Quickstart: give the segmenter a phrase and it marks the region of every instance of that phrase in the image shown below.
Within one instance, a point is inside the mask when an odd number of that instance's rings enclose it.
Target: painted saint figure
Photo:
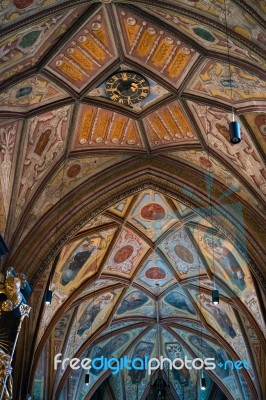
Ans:
[[[246,287],[245,279],[245,275],[241,267],[236,259],[230,250],[223,244],[223,240],[217,237],[212,237],[214,236],[207,233],[203,236],[203,240],[207,250],[221,266],[225,271],[233,284],[237,286],[241,290],[245,289]]]
[[[221,349],[216,350],[206,342],[203,338],[196,335],[190,335],[189,338],[189,342],[199,351],[200,351],[203,356],[211,358],[214,358],[215,360],[216,365],[220,364],[220,362],[223,366],[225,362],[228,358],[227,354],[225,359],[223,356],[223,350]],[[215,372],[222,379],[227,377],[230,373],[230,367],[225,369],[223,368],[216,368]]]
[[[104,357],[107,358],[114,357],[115,352],[127,342],[130,338],[129,334],[125,333],[123,333],[116,336],[115,336],[102,347],[98,346],[93,347],[93,349],[90,353],[90,358],[92,359]],[[102,372],[103,368],[99,368],[101,363],[101,361],[96,360],[95,363],[96,368],[94,367],[91,368],[90,372],[94,374],[94,375],[98,375]]]
[[[195,311],[186,299],[184,295],[178,292],[173,292],[165,296],[164,300],[169,304],[178,309],[189,312],[189,313],[194,315],[196,314]]]
[[[126,296],[123,300],[117,312],[117,314],[122,314],[128,311],[131,311],[137,309],[146,303],[149,299],[145,294],[138,290],[135,290]]]
[[[70,258],[65,265],[62,270],[60,282],[63,286],[67,285],[76,278],[77,275],[84,265],[89,259],[94,251],[94,250],[102,248],[102,243],[103,241],[100,236],[96,236],[89,239],[90,240],[85,240],[72,254]]]
[[[152,343],[146,342],[140,342],[135,348],[132,358],[133,359],[137,358],[140,359],[144,360],[144,356],[150,357],[151,354],[153,350],[154,345]],[[129,371],[129,375],[131,379],[132,384],[140,384],[143,378],[145,377],[146,371],[145,369],[137,369],[133,368]],[[141,362],[140,360],[135,363],[138,368],[141,368]]]
[[[222,330],[226,333],[232,338],[236,338],[236,333],[233,327],[233,324],[225,310],[222,308],[220,304],[218,306],[213,304],[211,301],[211,299],[207,298],[203,295],[199,297],[199,301],[202,301],[203,306],[210,314],[216,321]]]
[[[78,323],[79,327],[77,331],[78,336],[82,336],[85,331],[90,328],[93,322],[97,316],[100,312],[102,310],[109,304],[110,304],[114,297],[115,293],[113,292],[108,292],[96,298],[96,300],[86,308],[79,319]]]

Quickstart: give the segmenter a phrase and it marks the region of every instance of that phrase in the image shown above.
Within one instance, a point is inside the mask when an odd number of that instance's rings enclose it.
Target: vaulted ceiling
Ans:
[[[136,398],[136,383],[138,379],[138,398],[146,399],[151,382],[147,374],[139,377],[126,373],[115,375],[103,371],[92,373],[89,387],[84,385],[84,376],[67,369],[62,375],[50,369],[54,353],[61,352],[67,356],[104,354],[119,357],[123,355],[206,356],[211,353],[219,360],[249,359],[253,367],[248,371],[221,371],[208,375],[208,390],[201,399],[222,399],[223,394],[230,399],[262,399],[265,376],[265,245],[266,233],[265,208],[266,186],[265,155],[266,140],[265,17],[265,1],[182,0],[162,1],[56,1],[14,0],[0,5],[0,170],[0,231],[11,249],[3,267],[12,266],[27,275],[34,289],[31,301],[33,309],[27,328],[29,335],[26,352],[22,356],[25,367],[24,387],[34,398],[89,399],[103,382],[107,382],[110,398],[132,400]],[[124,101],[118,96],[109,97],[106,81],[116,74],[122,78],[129,72],[144,78],[150,93],[136,104]],[[192,399],[199,385],[195,371],[187,375],[181,373],[163,374],[174,399]],[[242,141],[235,145],[230,144],[228,127],[234,113],[241,126]],[[214,277],[221,294],[219,307],[212,306],[210,298]],[[43,293],[49,284],[54,293],[52,304],[45,308],[42,303]]]

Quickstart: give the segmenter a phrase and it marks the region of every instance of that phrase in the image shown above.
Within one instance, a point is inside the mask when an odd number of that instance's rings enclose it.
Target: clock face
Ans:
[[[121,72],[116,74],[109,78],[106,82],[106,93],[110,99],[124,105],[130,106],[137,103],[141,101],[149,95],[150,90],[149,85],[146,79],[139,75],[133,72]]]

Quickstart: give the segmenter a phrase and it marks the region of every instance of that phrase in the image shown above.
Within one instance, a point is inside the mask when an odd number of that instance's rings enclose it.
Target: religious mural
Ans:
[[[77,249],[73,252],[61,271],[60,283],[64,286],[68,285],[72,281],[74,280],[80,271],[83,267],[88,261],[92,254],[95,253],[97,249],[100,250],[105,248],[103,247],[107,245],[104,238],[98,235],[92,236],[82,242]]]
[[[103,346],[95,346],[89,354],[90,354],[91,359],[103,357],[105,358],[109,358],[113,357],[116,352],[129,341],[130,337],[131,336],[127,333],[120,333],[122,334],[118,334],[113,338],[112,338]],[[98,369],[100,365],[100,360],[97,365],[97,369],[92,367],[90,371],[91,373],[95,375],[99,375],[102,371],[102,369]]]
[[[203,337],[203,331],[201,326],[197,326],[193,335],[188,331],[177,328],[171,328],[186,344],[193,352],[195,356],[203,358],[208,357],[215,359],[216,368],[211,372],[219,378],[227,389],[237,398],[237,395],[240,399],[242,396],[241,389],[239,388],[237,372],[228,366],[225,370],[224,367],[224,362],[231,359],[230,355],[221,347],[219,347],[216,343],[208,341]],[[184,348],[181,344],[180,349]]]
[[[167,380],[172,384],[179,397],[186,400],[193,399],[198,396],[201,392],[197,390],[197,384],[198,378],[196,369],[187,369],[184,365],[184,367],[178,370],[175,369],[169,370],[166,362],[164,370],[167,376]],[[191,359],[192,355],[171,332],[163,328],[162,329],[161,335],[162,339],[162,348],[163,356],[173,360],[177,358],[185,359],[186,356],[188,360]],[[208,393],[210,391],[212,386],[211,381],[208,381],[207,388]]]
[[[125,389],[127,396],[127,400],[135,400],[137,395],[139,399],[143,394],[147,386],[150,382],[150,377],[147,372],[140,369],[138,370],[128,370],[124,371],[124,381]],[[133,359],[136,357],[142,359],[146,357],[150,358],[155,357],[158,351],[158,337],[156,329],[150,329],[146,334],[142,335],[137,343],[127,354],[128,358]],[[141,362],[137,363],[137,367],[141,367]]]
[[[111,207],[108,212],[106,223],[110,225],[113,216],[122,218],[129,223],[116,238],[116,245],[109,248],[112,238],[116,232],[115,228],[95,230],[95,225],[97,218],[104,223],[106,214],[102,214],[103,220],[99,216],[86,224],[83,238],[67,244],[62,251],[54,277],[54,281],[60,288],[65,297],[59,297],[60,292],[55,292],[56,306],[52,303],[51,308],[57,307],[78,284],[95,272],[103,271],[102,277],[89,283],[78,296],[79,300],[90,295],[79,307],[70,325],[70,314],[64,315],[55,327],[53,345],[56,352],[62,349],[65,335],[68,331],[67,347],[63,350],[65,358],[71,356],[94,333],[100,330],[97,343],[90,348],[86,354],[90,357],[109,357],[126,352],[129,344],[136,340],[133,347],[127,354],[133,357],[154,356],[158,350],[155,338],[158,333],[162,339],[162,347],[163,355],[172,359],[191,355],[178,340],[165,329],[160,327],[157,333],[152,329],[148,329],[150,318],[152,326],[156,319],[166,321],[170,317],[173,322],[175,317],[178,328],[173,326],[169,328],[183,339],[195,354],[215,358],[217,363],[224,363],[231,355],[226,353],[221,345],[216,344],[213,333],[209,331],[209,326],[223,338],[240,359],[250,360],[250,356],[233,309],[229,304],[221,300],[218,306],[213,304],[209,294],[191,288],[190,284],[198,284],[198,274],[205,271],[204,263],[228,285],[239,293],[245,305],[256,312],[256,308],[251,296],[253,286],[249,271],[241,256],[228,240],[217,234],[206,219],[185,210],[184,217],[177,210],[178,205],[162,194],[149,190],[134,197],[130,196]],[[164,371],[177,393],[182,396],[185,387],[185,400],[192,399],[197,389],[197,374],[193,371],[184,368],[180,370]],[[149,378],[144,370],[129,370],[122,374],[129,400],[133,400],[137,389],[139,394],[144,393]],[[151,247],[143,240],[145,233],[145,226],[158,221],[162,224],[167,223],[167,215],[171,217],[169,226],[158,232],[158,249],[152,251],[142,264],[142,255]],[[112,287],[118,283],[117,275],[112,274],[112,279],[106,277],[106,272],[126,268],[127,265],[140,266],[132,281],[133,285],[121,296],[123,290]],[[72,379],[73,393],[83,393],[84,398],[90,389],[94,387],[105,371],[101,369],[93,368],[89,386],[84,385],[84,373]],[[241,397],[235,375],[232,370],[219,368],[214,374],[232,392]],[[142,236],[138,236],[135,230],[128,229],[134,220],[143,221]],[[202,287],[212,291],[213,282],[205,273],[205,278],[200,280]],[[147,329],[147,333],[142,337],[138,337],[134,327],[135,323],[142,323],[142,330]],[[197,314],[199,309],[208,325],[204,328],[199,322]],[[189,215],[191,215],[186,228],[178,222]],[[179,276],[189,276],[190,282],[177,282]],[[209,376],[207,380],[208,391],[212,391],[213,381]],[[200,337],[198,332],[212,338],[213,342]],[[55,382],[59,382],[64,373],[57,373]],[[147,292],[159,297],[158,306],[153,298]],[[222,287],[220,293],[227,298],[227,292]],[[254,379],[254,369],[250,369],[249,376]],[[120,378],[116,377],[115,385],[119,386]],[[52,313],[47,313],[47,324]],[[240,377],[246,385],[246,376]],[[190,220],[197,221],[197,228]],[[107,288],[104,292],[96,293],[103,288]],[[146,317],[145,324],[141,321],[142,317]],[[139,285],[143,286],[145,291],[140,290]],[[111,318],[114,308],[116,313]]]
[[[247,277],[245,276],[244,269],[247,270],[247,266],[243,263],[243,259],[239,255],[232,245],[227,241],[221,237],[214,234],[213,231],[207,229],[205,230],[195,229],[193,233],[194,233],[194,237],[198,244],[202,249],[203,253],[206,257],[213,272],[216,265],[218,266],[220,275],[224,276],[224,281],[228,284],[228,278],[232,286],[236,286],[240,291],[242,291],[247,288]],[[212,262],[215,263],[215,266],[212,265]],[[250,280],[250,274],[249,276],[249,282]]]
[[[115,296],[115,292],[111,291],[96,298],[90,305],[90,306],[85,309],[78,320],[77,324],[78,324],[77,334],[78,336],[82,336],[92,325],[95,319],[102,310],[109,305],[113,301]]]
[[[150,303],[150,302],[150,298],[140,290],[131,290],[130,293],[125,296],[121,302],[116,314],[118,315],[116,316],[120,316],[123,314],[132,314],[133,311],[138,314],[144,314],[145,316],[145,309],[142,307],[149,304],[146,303]],[[148,308],[152,308],[150,304],[149,305]]]
[[[147,342],[143,341],[140,341],[136,347],[135,347],[132,355],[132,359],[137,358],[143,360],[143,364],[144,362],[144,358],[145,356],[150,358],[150,356],[152,353],[154,347],[154,343]],[[128,374],[130,378],[133,385],[137,384],[138,383],[139,385],[145,376],[147,371],[144,369],[138,369],[140,370],[135,369],[131,369]],[[139,368],[142,366],[140,361],[137,362],[139,363],[136,363]]]
[[[193,307],[191,303],[186,297],[183,291],[176,289],[175,290],[168,293],[164,298],[164,302],[174,308],[182,312],[189,313],[189,314],[196,315],[195,309]],[[164,307],[162,307],[162,315],[166,312],[167,314],[167,312]]]

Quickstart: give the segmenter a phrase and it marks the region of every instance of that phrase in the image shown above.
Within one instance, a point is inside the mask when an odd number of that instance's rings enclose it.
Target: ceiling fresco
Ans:
[[[1,109],[8,111],[10,106],[13,106],[15,111],[29,111],[39,106],[43,105],[48,104],[52,101],[60,100],[68,97],[67,93],[56,85],[52,83],[47,79],[37,75],[31,78],[25,80],[15,85],[10,89],[3,92],[0,96],[0,101]]]
[[[266,324],[265,320],[266,260],[265,248],[266,232],[265,204],[266,196],[265,142],[266,138],[265,1],[215,0],[124,1],[104,0],[68,2],[64,0],[8,0],[0,2],[0,231],[11,251],[0,263],[4,271],[11,266],[26,275],[33,288],[31,300],[32,312],[24,334],[26,351],[19,350],[24,373],[17,386],[34,400],[90,400],[94,395],[107,400],[145,400],[156,398],[158,386],[165,387],[167,400],[263,400],[266,396]],[[89,384],[85,385],[85,371],[51,370],[53,356],[60,352],[66,357],[150,357],[214,357],[217,364],[244,359],[250,363],[250,369],[218,368],[214,372],[205,370],[207,390],[200,391],[198,371],[188,369],[155,371],[150,375],[144,370],[124,370],[114,375],[109,367],[91,370]],[[229,124],[234,119],[240,123],[242,139],[237,145],[230,142]],[[215,286],[220,292],[220,303],[214,306],[210,297]],[[43,305],[43,296],[48,288],[54,292],[51,304]]]
[[[158,75],[163,73],[165,78],[177,86],[179,86],[187,71],[189,66],[193,65],[198,57],[194,50],[188,47],[176,36],[170,35],[157,25],[148,22],[134,13],[129,12],[117,7],[117,17],[120,23],[121,34],[123,38],[122,44],[128,57],[144,64],[146,68],[154,70]]]
[[[86,86],[88,81],[94,78],[106,67],[115,60],[117,56],[114,44],[114,40],[110,35],[110,24],[105,10],[100,10],[87,21],[71,38],[59,51],[58,53],[48,65],[47,69],[51,71],[72,86],[75,90],[80,91]]]
[[[217,233],[210,223],[194,224],[199,218],[194,209],[182,216],[177,212],[176,202],[161,193],[149,189],[134,196],[130,196],[103,213],[109,217],[102,220],[102,230],[93,223],[87,225],[87,230],[82,229],[77,233],[78,240],[72,241],[63,248],[57,262],[53,275],[51,286],[54,292],[52,303],[43,310],[42,325],[39,329],[37,355],[44,351],[46,341],[53,337],[50,351],[55,355],[61,348],[65,358],[80,354],[87,356],[125,354],[129,357],[155,357],[160,354],[171,359],[176,355],[213,354],[217,363],[227,360],[244,359],[253,366],[241,376],[243,382],[254,382],[253,389],[247,390],[244,383],[240,385],[237,371],[220,369],[207,377],[207,386],[210,393],[217,384],[224,390],[228,390],[241,399],[252,399],[254,391],[259,390],[257,378],[257,362],[253,362],[254,350],[258,351],[259,343],[253,333],[249,339],[243,334],[240,319],[244,315],[250,330],[256,329],[262,337],[265,327],[252,276],[243,257],[221,233]],[[71,392],[74,399],[85,398],[88,393],[93,393],[105,378],[113,385],[124,385],[128,398],[135,399],[136,383],[141,397],[150,385],[151,379],[145,371],[124,371],[114,378],[110,370],[92,371],[89,386],[84,385],[84,372],[73,375],[70,369],[56,373],[53,377],[55,394],[61,398],[66,395],[70,381],[75,383]],[[179,394],[185,385],[185,398],[190,398],[197,388],[197,372],[184,370],[167,373],[172,390]],[[222,298],[218,306],[212,305],[211,294],[214,273],[216,285],[220,290]],[[121,214],[120,219],[114,209],[121,208],[123,204],[127,213]],[[38,384],[38,373],[36,369],[34,381],[34,389]],[[111,221],[117,227],[104,229],[104,224],[111,225]],[[90,349],[90,340],[97,340],[97,344]],[[119,390],[119,398],[124,399],[123,389]],[[154,237],[149,236],[154,225]],[[144,222],[136,224],[136,220]],[[142,336],[145,328],[147,332]]]
[[[169,9],[168,8],[167,13],[156,7],[152,8],[150,6],[150,11],[153,15],[158,16],[166,22],[185,35],[195,41],[205,49],[211,49],[219,54],[220,53],[227,54],[229,49],[229,54],[232,56],[248,60],[255,65],[265,66],[265,62],[263,58],[251,50],[247,50],[241,46],[241,43],[236,40],[226,36],[226,32],[222,32],[212,26],[211,27],[198,20],[179,15]]]

